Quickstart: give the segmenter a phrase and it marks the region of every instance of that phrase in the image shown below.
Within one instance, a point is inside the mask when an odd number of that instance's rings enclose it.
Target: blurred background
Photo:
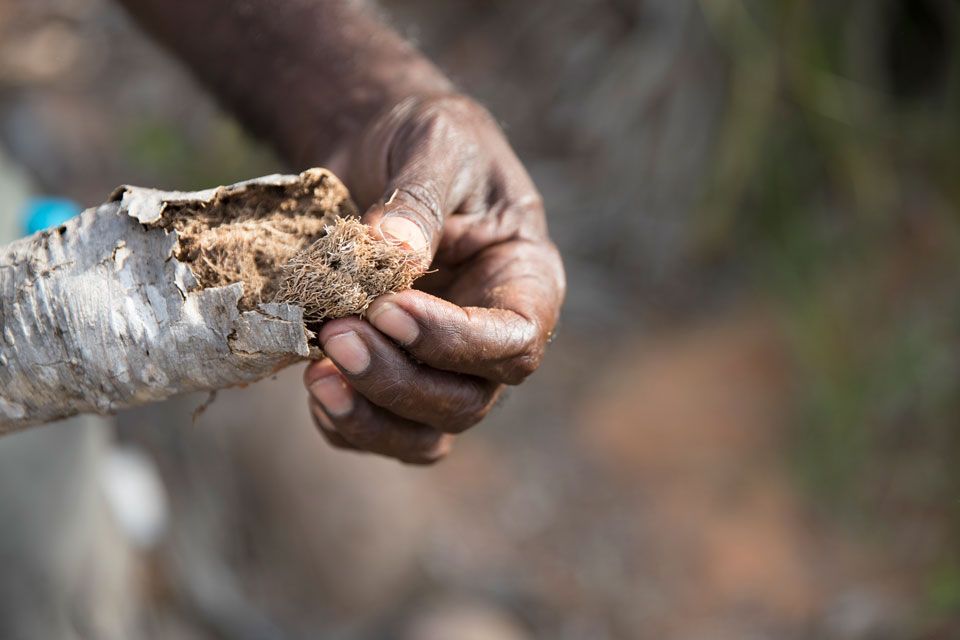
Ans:
[[[699,0],[477,1],[382,0],[384,15],[498,116],[545,196],[553,234],[565,256],[570,285],[562,326],[543,367],[437,467],[424,469],[328,450],[310,425],[298,370],[220,397],[194,422],[191,415],[204,398],[188,398],[107,420],[79,419],[0,440],[0,638],[77,638],[509,640],[724,639],[947,639],[960,637],[960,285],[960,46],[960,6],[954,0]],[[289,168],[256,143],[109,0],[0,0],[0,233],[19,234],[37,196],[67,197],[85,207],[100,202],[121,182],[175,189],[203,188]]]

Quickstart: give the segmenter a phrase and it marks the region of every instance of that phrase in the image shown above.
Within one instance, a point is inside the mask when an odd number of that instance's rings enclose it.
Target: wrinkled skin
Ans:
[[[492,117],[472,100],[455,94],[407,99],[374,121],[348,148],[345,161],[347,181],[361,205],[372,203],[363,219],[385,238],[413,251],[427,248],[434,256],[432,272],[418,282],[418,289],[382,296],[373,303],[364,318],[353,317],[327,322],[318,335],[328,358],[311,364],[304,372],[311,412],[323,436],[335,447],[369,451],[411,463],[432,463],[449,453],[454,437],[486,417],[506,385],[518,385],[539,366],[547,343],[556,324],[565,286],[561,260],[547,233],[542,199]]]

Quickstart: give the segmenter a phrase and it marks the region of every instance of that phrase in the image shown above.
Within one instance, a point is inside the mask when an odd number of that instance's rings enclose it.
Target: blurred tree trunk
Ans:
[[[82,417],[4,438],[0,453],[0,562],[0,638],[12,640],[56,639],[61,640],[124,640],[138,635],[133,632],[139,595],[133,579],[131,550],[114,521],[101,492],[102,464],[109,450],[109,430],[100,418]]]

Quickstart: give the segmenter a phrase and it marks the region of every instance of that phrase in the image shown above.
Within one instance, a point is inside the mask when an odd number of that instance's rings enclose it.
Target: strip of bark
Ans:
[[[255,228],[257,216],[283,211],[328,221],[357,212],[342,184],[326,170],[311,170],[298,176],[271,176],[190,194],[121,186],[107,203],[90,209],[56,229],[41,232],[0,249],[0,434],[84,412],[109,413],[187,392],[208,391],[253,382],[295,362],[317,354],[300,305],[270,301],[279,262],[264,261],[253,245],[244,249],[257,255],[232,271],[203,253],[194,233],[177,223],[189,215],[215,217],[219,210],[233,220],[245,210]],[[309,224],[296,249],[308,247],[314,238]],[[221,252],[228,258],[243,258],[241,249]]]

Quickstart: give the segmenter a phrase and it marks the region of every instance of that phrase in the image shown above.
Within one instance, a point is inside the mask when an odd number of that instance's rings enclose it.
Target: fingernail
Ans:
[[[420,225],[408,218],[398,214],[387,214],[380,224],[381,233],[386,240],[399,244],[405,244],[414,251],[423,251],[428,247],[429,239]]]
[[[368,316],[369,322],[376,328],[403,345],[412,344],[419,336],[419,327],[416,321],[405,311],[395,304],[390,302],[385,302],[375,306]]]
[[[370,362],[370,354],[365,344],[354,331],[350,331],[330,337],[323,345],[324,352],[338,364],[352,374],[359,374],[366,370]]]
[[[347,414],[353,409],[353,399],[351,391],[344,380],[338,375],[333,375],[318,380],[312,383],[310,387],[311,394],[323,407],[326,412],[333,416],[342,416]]]

